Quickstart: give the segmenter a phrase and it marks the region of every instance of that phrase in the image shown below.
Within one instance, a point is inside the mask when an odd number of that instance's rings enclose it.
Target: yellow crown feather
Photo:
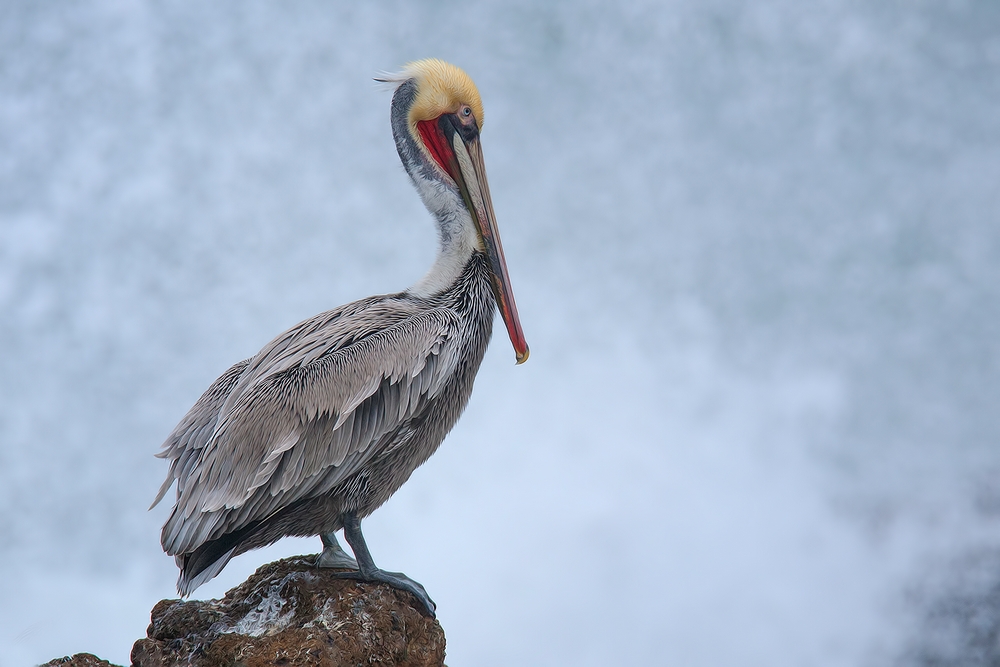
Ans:
[[[467,105],[471,108],[478,127],[482,129],[484,121],[484,114],[481,99],[477,89],[471,78],[460,68],[439,59],[424,59],[407,64],[403,70],[401,78],[412,78],[417,80],[417,96],[409,113],[409,120],[412,127],[419,121],[431,120],[443,114],[456,112],[462,105]]]

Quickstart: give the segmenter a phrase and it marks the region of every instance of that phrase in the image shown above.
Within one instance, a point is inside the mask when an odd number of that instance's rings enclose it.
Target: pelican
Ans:
[[[156,506],[176,481],[176,501],[161,531],[161,545],[181,569],[176,587],[184,597],[218,574],[233,556],[273,543],[285,536],[321,536],[323,547],[316,564],[336,569],[335,576],[384,583],[413,593],[431,616],[437,608],[422,586],[405,575],[376,568],[361,530],[361,521],[384,503],[438,447],[466,406],[491,334],[495,307],[503,318],[519,365],[530,354],[518,317],[491,200],[479,137],[484,118],[481,98],[472,80],[459,67],[431,58],[411,63],[399,73],[377,79],[396,87],[391,102],[391,125],[398,154],[415,188],[437,224],[439,247],[432,269],[406,291],[363,299],[311,317],[276,337],[254,356],[234,365],[211,384],[168,437],[157,456],[171,461],[168,474],[152,506]],[[334,533],[342,529],[355,558],[341,548]]]

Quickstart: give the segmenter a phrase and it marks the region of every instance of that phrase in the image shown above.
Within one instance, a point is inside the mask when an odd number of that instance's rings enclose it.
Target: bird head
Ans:
[[[412,177],[418,162],[424,173],[430,172],[430,180],[457,192],[474,225],[479,247],[489,260],[494,295],[515,351],[518,365],[528,359],[529,352],[518,317],[489,190],[482,150],[479,137],[484,117],[482,102],[476,86],[468,75],[458,67],[437,59],[428,59],[410,63],[398,74],[377,80],[408,86],[398,108],[394,98],[394,112],[400,115],[393,120],[401,157]],[[414,145],[421,155],[412,157],[407,150]],[[402,141],[398,135],[406,131]]]

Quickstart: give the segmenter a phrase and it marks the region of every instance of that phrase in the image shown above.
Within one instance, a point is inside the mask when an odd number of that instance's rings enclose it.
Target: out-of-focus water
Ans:
[[[414,283],[434,257],[433,226],[397,162],[388,127],[389,98],[370,78],[418,57],[441,56],[463,66],[478,83],[487,109],[483,140],[507,256],[532,357],[520,368],[500,331],[485,361],[471,406],[440,452],[364,525],[376,560],[422,581],[438,603],[453,665],[983,665],[997,662],[1000,601],[1000,4],[978,1],[888,3],[701,0],[618,3],[451,2],[323,3],[127,3],[7,3],[0,10],[0,567],[0,666],[24,665],[83,650],[125,664],[156,600],[172,596],[176,569],[157,544],[167,505],[146,512],[167,467],[151,455],[211,379],[297,321],[346,301]],[[293,540],[239,558],[197,595],[218,596],[268,559],[319,549],[319,540]]]

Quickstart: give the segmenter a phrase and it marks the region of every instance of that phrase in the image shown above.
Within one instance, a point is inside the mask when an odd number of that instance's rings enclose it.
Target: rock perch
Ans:
[[[316,568],[312,557],[295,557],[265,565],[241,585],[229,591],[222,601],[197,601],[163,600],[153,608],[146,638],[135,642],[131,656],[133,667],[181,665],[204,667],[239,664],[248,667],[279,665],[292,666],[388,665],[420,667],[443,666],[446,640],[439,622],[421,611],[421,604],[410,594],[384,584],[361,583],[335,577],[332,571]]]
[[[444,667],[445,639],[442,628],[413,595],[383,583],[368,583],[335,577],[333,571],[314,566],[315,556],[287,558],[261,567],[241,585],[229,591],[222,600],[197,601],[163,600],[154,606],[146,637],[135,642],[131,653],[132,667],[192,667],[241,666],[326,667],[355,666]],[[55,660],[46,665],[69,667],[110,667],[107,663],[87,653]]]

